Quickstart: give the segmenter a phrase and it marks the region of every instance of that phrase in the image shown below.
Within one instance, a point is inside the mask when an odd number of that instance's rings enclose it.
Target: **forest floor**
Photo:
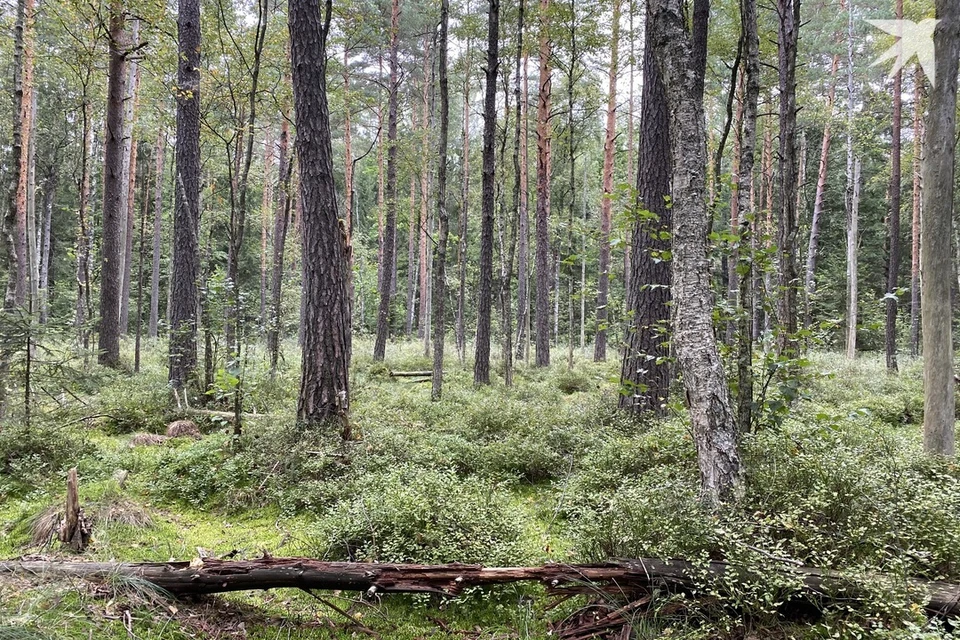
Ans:
[[[595,561],[617,556],[728,560],[762,570],[791,562],[841,571],[864,584],[863,597],[805,610],[771,569],[768,579],[731,578],[720,588],[707,577],[698,596],[653,592],[649,606],[628,616],[634,638],[950,638],[949,623],[928,620],[908,578],[960,580],[960,471],[953,461],[931,461],[921,454],[922,399],[919,363],[906,360],[899,376],[887,376],[880,358],[868,355],[851,363],[834,354],[814,354],[789,381],[772,377],[760,404],[758,426],[741,441],[749,481],[745,497],[721,514],[704,513],[697,500],[698,476],[684,408],[675,401],[664,419],[633,423],[616,412],[618,362],[595,364],[580,355],[571,371],[564,360],[545,370],[519,364],[514,387],[473,388],[471,367],[460,365],[451,349],[443,401],[431,403],[429,383],[389,377],[390,371],[430,369],[417,344],[392,346],[385,365],[372,364],[366,340],[354,344],[352,417],[361,439],[344,447],[324,434],[298,432],[293,422],[299,370],[292,360],[271,380],[258,352],[250,352],[241,369],[219,371],[212,408],[226,409],[239,379],[243,381],[247,415],[240,438],[219,415],[193,416],[204,436],[146,444],[173,419],[162,344],[148,344],[141,374],[119,374],[75,363],[42,374],[29,429],[19,419],[0,426],[0,559],[28,556],[75,560],[50,539],[49,518],[62,507],[66,469],[78,467],[81,503],[93,523],[93,541],[81,559],[144,561],[188,560],[204,553],[254,559],[264,554],[378,562],[473,562],[493,566]],[[583,597],[556,604],[535,584],[482,589],[444,602],[432,596],[391,596],[365,601],[348,593],[312,594],[287,590],[233,594],[176,602],[129,578],[95,586],[69,579],[0,575],[0,639],[355,638],[374,632],[383,638],[557,638],[556,626],[586,604]],[[352,623],[326,603],[350,612]]]

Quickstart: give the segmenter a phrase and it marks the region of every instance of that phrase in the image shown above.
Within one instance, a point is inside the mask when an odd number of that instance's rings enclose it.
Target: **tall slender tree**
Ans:
[[[540,0],[539,72],[537,114],[537,196],[535,230],[536,243],[535,254],[536,289],[535,306],[536,366],[541,367],[550,366],[550,303],[551,257],[549,220],[550,216],[551,148],[551,94],[552,90],[551,71],[550,0]]]
[[[912,207],[911,300],[911,315],[910,334],[911,356],[919,356],[920,344],[920,224],[922,205],[922,148],[925,126],[925,122],[923,106],[925,77],[922,68],[918,63],[914,77],[914,123]]]
[[[326,84],[326,46],[330,30],[332,0],[326,0],[323,17],[316,0],[289,0],[288,19],[296,129],[296,152],[300,173],[299,189],[303,220],[302,228],[304,305],[301,383],[297,410],[298,420],[307,427],[338,426],[341,438],[350,440],[349,407],[349,371],[351,340],[351,324],[348,291],[346,234],[338,215],[333,166],[333,157]]]
[[[433,291],[434,304],[432,309],[433,335],[433,370],[431,396],[432,400],[440,400],[442,394],[445,329],[446,281],[446,260],[449,232],[449,219],[446,206],[447,162],[449,127],[449,89],[447,63],[449,8],[449,0],[441,0],[441,14],[437,49],[440,101],[440,126],[439,130],[436,199],[438,227],[438,237],[434,252]]]
[[[175,205],[173,228],[174,240],[170,289],[169,378],[175,389],[182,389],[193,375],[197,361],[197,313],[199,266],[200,166],[200,67],[201,33],[199,0],[179,0],[178,31],[179,51],[178,55]]]
[[[493,295],[493,245],[495,190],[496,88],[499,68],[499,0],[488,0],[488,43],[487,54],[482,161],[482,199],[480,261],[480,278],[478,294],[478,313],[474,370],[474,385],[485,385],[490,383],[491,316]]]
[[[885,346],[886,364],[888,372],[897,372],[897,319],[899,303],[898,291],[901,253],[900,244],[900,215],[902,188],[901,163],[902,137],[902,87],[903,71],[898,69],[893,78],[893,107],[891,157],[891,172],[888,197],[890,207],[888,219],[888,249],[887,282],[885,301]],[[895,4],[897,20],[903,20],[904,14],[903,0],[896,0]]]
[[[952,316],[952,286],[955,266],[952,261],[951,244],[955,186],[956,150],[956,126],[958,63],[960,59],[960,4],[952,0],[936,0],[936,18],[940,20],[933,34],[936,51],[935,78],[932,74],[923,163],[923,205],[921,226],[922,312],[923,369],[924,377],[924,449],[928,454],[951,457],[955,455],[955,412]]]
[[[166,139],[163,129],[158,132],[157,141],[154,149],[155,155],[155,179],[153,213],[151,277],[150,310],[148,329],[148,336],[155,339],[158,335],[159,315],[160,279],[162,232],[162,206],[164,167],[164,158]]]

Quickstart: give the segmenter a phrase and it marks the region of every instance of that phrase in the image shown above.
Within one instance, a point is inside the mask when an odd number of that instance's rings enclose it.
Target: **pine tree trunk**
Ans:
[[[440,102],[440,122],[439,135],[436,197],[438,228],[438,237],[434,255],[433,281],[432,285],[434,302],[432,310],[433,334],[433,369],[431,399],[438,402],[442,396],[445,328],[446,280],[446,257],[449,233],[449,219],[446,206],[447,161],[449,126],[449,96],[447,62],[447,50],[449,11],[449,0],[441,0],[441,12],[438,45],[438,63]]]
[[[399,30],[400,0],[392,0],[389,65],[390,69],[388,106],[387,159],[385,197],[385,211],[380,289],[376,338],[373,358],[375,362],[381,362],[385,359],[386,345],[390,331],[390,313],[395,265],[397,186],[397,131],[399,75]]]
[[[807,250],[805,277],[804,327],[808,329],[812,326],[812,300],[816,293],[816,269],[818,254],[820,231],[824,209],[824,204],[828,179],[828,170],[829,154],[832,141],[832,120],[836,89],[836,80],[840,59],[840,55],[835,55],[831,67],[831,82],[827,97],[826,110],[828,114],[823,133],[814,206],[810,226],[810,232]]]
[[[737,69],[736,79],[731,86],[732,99],[736,104],[735,117],[732,122],[734,134],[732,153],[729,229],[731,234],[737,234],[737,239],[731,243],[730,254],[727,259],[727,301],[730,309],[735,311],[739,306],[740,289],[738,271],[741,240],[739,237],[740,221],[739,195],[741,191],[740,184],[740,168],[742,157],[742,135],[745,107],[744,100],[745,84],[745,75],[741,67]],[[732,347],[735,343],[737,324],[736,317],[732,316],[726,324],[725,342]]]
[[[332,11],[332,0],[326,0],[323,17],[315,0],[290,0],[288,17],[297,137],[296,151],[300,172],[299,184],[302,220],[304,311],[301,383],[297,411],[298,421],[308,427],[338,426],[341,439],[350,440],[351,431],[348,419],[351,328],[348,290],[346,233],[338,217],[333,166],[333,156],[326,88],[326,47]]]
[[[284,259],[286,239],[291,211],[292,190],[291,179],[293,166],[289,154],[289,125],[288,116],[283,114],[279,144],[278,177],[278,196],[274,203],[274,223],[271,288],[267,341],[267,346],[271,375],[276,375],[279,359],[280,330],[282,325],[282,286],[285,266]]]
[[[40,257],[39,289],[40,295],[40,323],[44,324],[48,321],[49,311],[49,296],[51,251],[53,245],[51,236],[54,205],[60,177],[59,159],[55,157],[48,168],[43,187],[43,207],[42,242]]]
[[[153,231],[151,273],[150,314],[148,328],[148,336],[155,339],[158,335],[159,313],[159,300],[160,268],[162,237],[162,189],[164,173],[164,157],[166,137],[162,128],[158,134],[155,149],[155,171]]]
[[[86,86],[82,108],[82,142],[83,146],[81,151],[78,217],[78,232],[76,242],[77,265],[76,270],[77,296],[74,325],[78,332],[78,342],[85,350],[89,345],[89,331],[87,323],[93,315],[90,291],[90,247],[92,243],[92,229],[89,218],[89,204],[91,188],[91,161],[93,141],[92,106],[86,96]]]
[[[900,253],[900,215],[902,188],[901,163],[902,137],[902,85],[903,73],[900,69],[893,77],[893,112],[891,158],[891,174],[888,197],[890,205],[889,214],[887,288],[885,299],[885,344],[886,364],[888,372],[898,372],[897,353],[897,321],[899,298],[897,291],[899,287]],[[902,20],[904,15],[903,0],[896,0],[896,14],[898,20]]]
[[[778,0],[779,29],[778,33],[780,116],[780,136],[778,176],[779,213],[778,218],[779,295],[777,308],[779,331],[777,343],[779,354],[796,354],[797,313],[797,248],[798,232],[797,209],[797,156],[796,151],[797,129],[796,78],[796,63],[800,24],[800,0]]]
[[[619,36],[619,26],[621,11],[621,0],[614,0],[613,9],[610,63],[608,71],[608,98],[602,181],[603,195],[601,201],[598,296],[597,301],[594,361],[601,362],[606,360],[610,270],[610,238],[613,197],[614,147],[616,136],[617,85],[619,66],[618,56]]]
[[[550,114],[551,108],[551,72],[550,65],[551,49],[549,12],[551,0],[540,0],[540,16],[539,71],[537,117],[537,184],[535,269],[536,273],[535,333],[536,343],[536,365],[542,368],[550,365],[550,283],[551,279],[550,230],[551,134]]]
[[[110,9],[110,51],[104,158],[103,211],[100,290],[100,315],[98,349],[98,360],[101,364],[116,368],[120,365],[119,346],[119,319],[123,257],[122,229],[126,223],[122,204],[129,186],[124,182],[123,157],[125,124],[124,102],[127,77],[127,50],[129,46],[129,34],[126,30],[126,18],[123,7],[118,0],[114,0]]]
[[[132,55],[129,65],[129,84],[127,88],[126,104],[125,135],[124,178],[127,189],[122,206],[122,216],[124,223],[122,234],[124,248],[121,289],[119,325],[121,335],[127,334],[129,326],[129,306],[133,259],[134,238],[136,226],[137,215],[135,199],[136,191],[138,141],[134,133],[134,127],[138,116],[139,96],[139,88],[141,76],[139,61]],[[132,46],[139,46],[140,19],[135,19],[132,25]]]
[[[263,188],[261,208],[261,240],[260,263],[260,302],[259,317],[261,328],[267,328],[267,294],[269,278],[269,266],[270,262],[269,253],[269,232],[273,200],[273,180],[272,175],[274,147],[272,128],[268,127],[265,136],[264,145]],[[349,145],[349,133],[346,137],[346,144]],[[349,212],[349,197],[346,210]]]
[[[478,308],[474,371],[474,385],[486,385],[490,383],[491,320],[493,296],[493,243],[495,196],[495,146],[496,120],[496,92],[499,61],[499,0],[488,0],[488,39],[484,109],[484,122],[482,160],[482,184],[480,258],[480,276],[478,292]]]
[[[912,208],[911,300],[911,356],[915,357],[919,355],[920,342],[920,222],[922,207],[922,162],[925,121],[923,108],[925,78],[922,67],[918,65],[914,77],[915,88],[914,101],[914,134],[913,167]]]
[[[469,170],[470,150],[470,137],[469,133],[470,121],[470,80],[472,65],[472,51],[470,38],[467,38],[465,55],[467,71],[464,75],[463,100],[463,119],[462,142],[463,149],[462,170],[462,186],[461,203],[458,232],[459,237],[458,250],[458,289],[455,334],[457,352],[461,364],[465,363],[466,351],[466,330],[465,325],[467,240],[469,216],[469,194],[470,174]],[[469,0],[467,10],[469,14]]]
[[[661,259],[671,248],[670,235],[672,212],[669,206],[671,182],[670,125],[665,86],[653,53],[653,23],[648,9],[645,26],[640,130],[637,175],[637,192],[639,209],[650,213],[641,216],[633,225],[631,241],[632,269],[627,296],[627,345],[623,356],[619,408],[637,415],[649,412],[666,413],[670,382],[669,349],[665,338],[670,318],[672,269],[670,260]]]
[[[422,161],[420,173],[420,212],[418,229],[419,233],[419,279],[420,301],[418,332],[418,337],[425,341],[425,345],[429,345],[429,332],[430,320],[428,304],[430,286],[428,258],[428,231],[430,227],[429,212],[430,162],[430,136],[431,120],[430,111],[432,79],[432,60],[429,40],[425,38],[424,47],[423,74],[424,73],[422,116],[421,122],[422,134],[421,148],[422,152]],[[428,357],[430,353],[424,353]]]
[[[170,281],[170,330],[169,337],[170,365],[169,378],[175,389],[183,388],[194,375],[197,361],[197,311],[199,267],[200,171],[200,74],[199,70],[201,42],[199,0],[179,0],[178,27],[179,42],[177,108],[175,204],[174,213],[172,271]]]
[[[407,280],[406,299],[407,303],[406,314],[405,335],[409,338],[412,334],[416,317],[417,273],[418,266],[417,259],[417,237],[418,217],[416,205],[416,181],[415,174],[411,172],[410,178],[409,203],[407,258]]]
[[[710,264],[707,254],[707,214],[705,181],[706,149],[702,76],[689,70],[698,68],[698,38],[691,38],[686,26],[682,0],[652,0],[653,48],[663,74],[669,112],[673,165],[673,281],[675,316],[673,341],[687,394],[701,480],[702,499],[709,507],[738,495],[743,475],[737,448],[735,423],[730,407],[730,396],[713,332],[710,281]]]
[[[923,175],[923,205],[921,225],[922,313],[922,329],[924,381],[924,451],[931,455],[950,457],[955,456],[955,405],[951,290],[955,274],[951,251],[951,233],[955,191],[957,80],[960,55],[960,5],[953,0],[936,0],[936,16],[940,21],[933,36],[936,48],[935,79],[931,77],[931,90],[924,142]]]
[[[847,304],[846,355],[848,359],[855,359],[857,350],[858,285],[857,281],[858,271],[857,257],[859,240],[858,221],[859,190],[860,186],[859,173],[860,162],[856,160],[853,146],[855,97],[854,72],[854,23],[852,3],[847,7],[848,15],[847,88],[846,175],[846,191],[845,204],[847,220]]]
[[[530,325],[530,231],[528,197],[528,129],[527,125],[528,97],[528,56],[523,53],[521,89],[521,94],[518,98],[520,136],[519,140],[520,152],[516,168],[519,193],[518,231],[518,308],[517,320],[518,330],[516,344],[516,357],[529,363]]]

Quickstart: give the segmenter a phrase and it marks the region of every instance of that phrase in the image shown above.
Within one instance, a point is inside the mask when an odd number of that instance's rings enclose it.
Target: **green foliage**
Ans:
[[[568,394],[579,392],[586,392],[595,389],[596,386],[585,373],[576,370],[565,370],[556,376],[556,385],[563,393]]]
[[[491,483],[461,480],[452,472],[440,470],[426,471],[410,467],[401,467],[385,474],[363,478],[354,487],[355,494],[341,502],[318,523],[311,533],[311,542],[319,557],[330,559],[394,562],[442,563],[447,562],[481,562],[493,565],[507,565],[530,560],[530,554],[523,544],[523,524],[521,512],[512,505],[508,495]]]
[[[166,425],[177,416],[171,409],[171,394],[165,380],[158,375],[148,377],[144,376],[136,377],[119,375],[114,377],[101,389],[97,402],[97,411],[103,416],[100,421],[100,426],[106,433],[115,434],[133,433],[139,431],[162,432]]]
[[[49,422],[35,422],[30,428],[21,424],[0,426],[0,503],[7,494],[18,494],[59,479],[63,470],[76,463],[78,459],[90,453],[93,447],[77,429],[59,426]]]

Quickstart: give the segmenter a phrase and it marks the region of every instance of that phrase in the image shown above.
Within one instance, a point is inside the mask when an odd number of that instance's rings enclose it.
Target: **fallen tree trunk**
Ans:
[[[391,377],[433,377],[433,371],[391,371],[390,374]]]
[[[149,563],[23,561],[0,562],[0,573],[54,577],[72,577],[100,581],[117,575],[140,578],[175,596],[280,588],[340,590],[375,593],[432,593],[448,596],[460,594],[465,588],[528,581],[540,582],[553,592],[586,587],[585,592],[595,594],[597,585],[612,584],[620,591],[659,585],[690,590],[704,587],[706,581],[727,578],[756,581],[768,577],[793,585],[784,588],[790,595],[812,597],[822,601],[859,599],[865,594],[861,583],[837,572],[805,567],[785,567],[763,574],[747,568],[720,562],[697,564],[680,560],[638,559],[591,565],[548,564],[536,567],[491,568],[464,564],[433,565],[326,562],[303,558],[279,558],[265,557],[254,560],[223,560],[207,558],[186,562]],[[926,610],[929,614],[943,617],[960,615],[960,585],[942,582],[911,580],[912,585],[927,594]],[[872,584],[891,576],[870,576]]]

